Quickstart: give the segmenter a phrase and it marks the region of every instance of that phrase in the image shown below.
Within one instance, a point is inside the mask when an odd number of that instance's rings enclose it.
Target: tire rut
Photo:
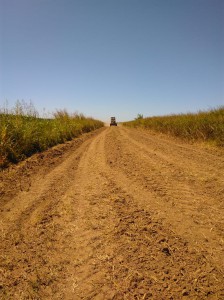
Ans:
[[[223,246],[223,216],[220,212],[222,207],[215,194],[213,199],[206,194],[206,189],[203,190],[203,193],[199,190],[179,180],[177,176],[171,174],[177,170],[169,166],[164,167],[163,162],[156,164],[150,159],[138,148],[138,153],[136,147],[132,147],[120,138],[121,134],[116,132],[111,132],[112,137],[107,139],[108,153],[110,150],[109,140],[118,138],[117,142],[110,160],[110,164],[115,169],[123,172],[123,177],[127,176],[130,184],[127,184],[142,202],[148,209],[156,208],[162,218],[176,231],[182,234],[197,247],[205,248],[210,258],[216,261],[217,266],[222,266]],[[145,200],[149,194],[152,197]],[[121,182],[126,181],[122,178]],[[208,210],[211,212],[207,215]]]
[[[218,192],[222,180],[222,176],[216,181],[217,187],[211,190],[216,193],[213,198],[203,188],[194,168],[197,158],[185,171],[181,169],[191,158],[182,157],[182,153],[191,152],[191,146],[177,145],[173,142],[167,142],[168,151],[164,152],[166,141],[159,137],[137,131],[111,127],[103,131],[86,141],[72,154],[44,178],[40,178],[27,192],[20,193],[5,206],[2,212],[4,233],[1,246],[5,253],[0,258],[0,294],[3,299],[90,299],[100,300],[143,299],[224,299],[222,259],[223,255],[222,230],[223,223]],[[206,170],[202,157],[199,164],[203,169],[202,174],[208,173],[215,178],[220,174],[215,168],[216,163]],[[185,177],[192,171],[194,178],[194,184]],[[173,157],[173,150],[182,152]],[[208,210],[210,203],[214,205],[213,209]],[[217,159],[221,163],[223,159],[217,155]],[[5,208],[11,208],[11,215]],[[157,155],[154,157],[155,146]],[[197,150],[193,149],[191,155]],[[181,156],[183,161],[179,162]]]

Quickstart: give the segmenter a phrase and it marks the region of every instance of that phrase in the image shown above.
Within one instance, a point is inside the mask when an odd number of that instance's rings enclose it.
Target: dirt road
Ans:
[[[210,149],[197,145],[191,145],[160,135],[138,130],[119,127],[103,128],[80,139],[56,147],[41,154],[36,155],[18,166],[1,173],[0,199],[0,230],[1,234],[0,249],[0,299],[92,299],[96,300],[113,299],[156,299],[224,299],[224,153],[220,150]]]

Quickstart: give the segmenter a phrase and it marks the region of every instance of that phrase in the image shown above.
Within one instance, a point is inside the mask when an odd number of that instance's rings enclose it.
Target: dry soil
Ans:
[[[0,173],[0,299],[87,299],[91,300],[152,299],[158,300],[175,299],[224,299],[224,152],[220,150],[199,145],[190,145],[172,138],[147,131],[120,127],[109,127],[87,134],[80,138],[36,155],[22,163]]]

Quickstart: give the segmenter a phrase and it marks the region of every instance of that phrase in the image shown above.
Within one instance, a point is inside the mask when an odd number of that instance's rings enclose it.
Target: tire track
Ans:
[[[223,268],[223,236],[224,220],[219,201],[215,200],[216,197],[212,198],[207,195],[205,189],[203,194],[199,192],[194,187],[178,181],[169,174],[176,171],[170,167],[164,169],[163,163],[156,163],[148,159],[147,155],[139,149],[136,152],[136,147],[131,147],[131,143],[128,144],[120,139],[121,133],[117,130],[112,132],[106,143],[108,145],[107,150],[109,152],[111,147],[110,140],[115,141],[118,136],[117,142],[110,157],[110,166],[115,170],[123,173],[123,178],[120,178],[119,182],[125,182],[125,175],[128,179],[129,183],[126,184],[126,188],[133,192],[143,205],[149,209],[156,209],[167,224],[177,232],[185,236],[187,240],[192,242],[195,247],[204,249],[209,257],[214,260],[217,266]]]
[[[191,156],[195,150],[190,151],[191,146],[177,145],[173,142],[167,142],[168,151],[164,152],[166,142],[158,137],[136,131],[112,127],[100,132],[95,137],[88,140],[61,164],[34,185],[26,193],[22,193],[7,204],[16,215],[2,213],[5,223],[6,234],[1,244],[4,254],[0,258],[0,294],[2,299],[61,299],[70,300],[93,299],[97,300],[146,299],[224,299],[222,259],[223,251],[222,213],[219,209],[218,193],[211,197],[200,184],[200,178],[193,167],[197,160],[192,157],[193,162],[187,170],[180,170],[191,159],[182,157],[182,152],[173,156],[174,151],[189,151]],[[208,173],[215,178],[220,174],[215,168],[217,162],[212,164],[211,170],[203,165],[203,174]],[[195,182],[189,187],[190,182],[185,176],[192,172]],[[221,176],[216,183],[219,189],[223,178]],[[17,203],[23,196],[25,205]],[[209,201],[213,204],[213,208],[208,211]],[[215,157],[221,164],[222,157]],[[199,203],[204,194],[203,202]],[[181,156],[183,161],[179,162]]]

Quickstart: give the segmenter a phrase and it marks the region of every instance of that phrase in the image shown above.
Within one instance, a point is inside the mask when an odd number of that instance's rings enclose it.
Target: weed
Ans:
[[[217,146],[224,147],[224,106],[218,108],[207,111],[200,111],[196,114],[190,113],[186,114],[172,115],[158,117],[138,118],[132,121],[124,122],[123,125],[131,127],[140,127],[154,130],[159,132],[171,134],[171,135],[193,141],[203,140]]]
[[[103,126],[103,122],[91,118],[87,118],[82,114],[74,113],[76,114],[70,114],[65,110],[58,110],[53,114],[53,118],[40,118],[35,108],[32,103],[28,104],[24,102],[17,101],[15,107],[9,110],[8,108],[0,109],[0,169],[6,166],[10,163],[16,163],[33,154],[47,149],[55,145],[72,139],[84,133],[94,130]]]

